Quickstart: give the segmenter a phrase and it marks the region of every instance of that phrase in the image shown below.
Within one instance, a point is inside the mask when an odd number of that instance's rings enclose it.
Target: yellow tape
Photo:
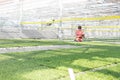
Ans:
[[[102,16],[104,17],[99,17],[87,18],[74,18],[70,20],[74,20],[77,21],[81,20],[85,21],[86,20],[88,21],[91,20],[89,21],[93,20],[91,21],[98,20],[109,20],[116,19],[120,19],[120,16]]]
[[[84,18],[63,18],[60,20],[55,20],[54,22],[52,21],[37,22],[21,22],[21,24],[43,24],[54,23],[58,23],[62,21],[62,22],[69,21],[90,21],[103,20],[107,20],[120,19],[120,16],[104,16],[102,17],[98,17]]]
[[[83,32],[97,32],[95,31],[100,32],[119,32],[120,34],[120,30],[86,30]]]

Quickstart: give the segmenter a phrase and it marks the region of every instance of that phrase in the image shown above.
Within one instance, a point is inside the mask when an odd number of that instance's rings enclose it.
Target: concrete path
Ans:
[[[4,53],[17,52],[22,52],[31,51],[44,50],[49,50],[62,49],[73,48],[77,48],[77,46],[65,45],[51,45],[47,46],[35,46],[23,47],[19,47],[5,48],[0,48],[0,53]]]

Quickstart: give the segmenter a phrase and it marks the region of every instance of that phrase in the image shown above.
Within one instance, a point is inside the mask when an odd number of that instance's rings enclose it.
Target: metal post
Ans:
[[[22,34],[22,25],[21,25],[23,14],[23,0],[19,0],[19,4],[20,14],[19,19],[20,31]]]
[[[60,12],[59,16],[60,22],[58,32],[59,38],[61,41],[63,36],[62,27],[62,13],[63,11],[62,0],[59,0],[59,10],[60,8],[59,14]]]
[[[23,13],[23,1],[21,0],[14,0],[16,5],[17,5],[18,11],[18,15],[19,13],[18,18],[18,23],[20,31],[21,34],[22,32],[22,28],[21,24]]]

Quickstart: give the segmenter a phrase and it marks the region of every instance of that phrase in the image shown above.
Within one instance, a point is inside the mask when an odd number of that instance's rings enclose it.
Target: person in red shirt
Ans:
[[[84,37],[85,37],[84,34],[84,33],[81,26],[78,26],[78,28],[75,33],[76,36],[75,41],[80,42],[82,42]]]

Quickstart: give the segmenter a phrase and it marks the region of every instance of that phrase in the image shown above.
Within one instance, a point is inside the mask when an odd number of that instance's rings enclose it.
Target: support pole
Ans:
[[[58,32],[59,39],[62,40],[63,36],[62,27],[62,15],[63,11],[62,0],[59,0],[59,7],[60,11],[59,12],[59,16],[60,22]]]
[[[14,0],[16,5],[17,5],[18,13],[18,23],[20,31],[21,34],[22,32],[22,26],[21,25],[23,13],[23,0]]]

